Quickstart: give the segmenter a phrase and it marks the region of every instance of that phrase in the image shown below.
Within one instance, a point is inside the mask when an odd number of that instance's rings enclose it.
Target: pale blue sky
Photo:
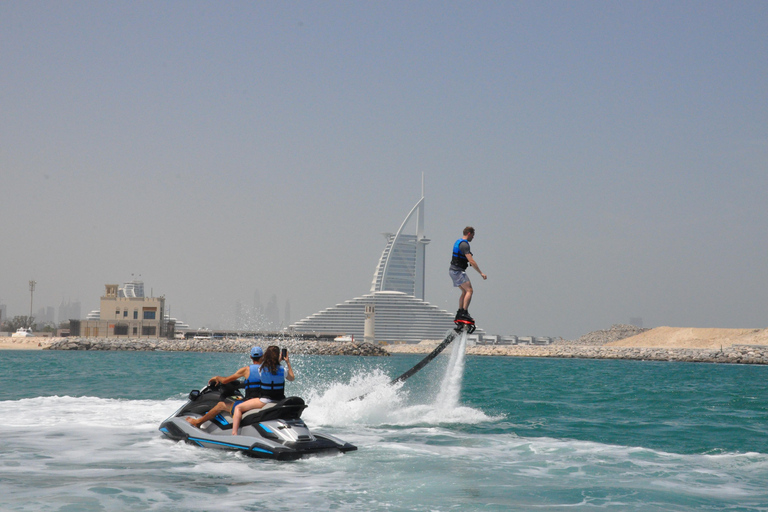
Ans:
[[[367,292],[385,239],[379,233],[396,229],[419,198],[422,172],[426,180],[427,301],[454,312],[459,298],[447,275],[450,247],[467,223],[477,228],[473,252],[488,280],[471,273],[477,291],[470,311],[490,333],[574,337],[640,316],[646,326],[767,327],[768,289],[765,193],[768,183],[768,2],[157,2],[0,2],[0,159],[1,215],[0,300],[12,315],[29,313],[28,279],[36,279],[35,308],[78,298],[86,311],[97,307],[105,283],[123,282],[140,273],[148,290],[165,295],[173,313],[196,326],[226,322],[237,300],[250,304],[254,294],[291,301],[291,321]]]

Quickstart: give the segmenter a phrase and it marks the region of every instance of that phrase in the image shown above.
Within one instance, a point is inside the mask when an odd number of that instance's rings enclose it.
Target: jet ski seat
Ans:
[[[233,418],[231,414],[227,412],[223,412],[216,416],[217,422],[222,429],[230,429],[233,422]],[[275,405],[275,403],[269,403],[264,405],[261,409],[254,409],[243,414],[241,421],[248,417],[258,413]]]
[[[242,426],[254,424],[263,421],[278,419],[290,420],[299,419],[303,411],[307,406],[301,397],[288,397],[278,402],[266,404],[263,408],[250,411],[244,414],[241,423]]]
[[[242,418],[243,420],[246,418],[255,414],[257,414],[275,406],[277,402],[269,402],[271,403],[266,403],[262,408],[258,409],[253,409],[243,414]]]

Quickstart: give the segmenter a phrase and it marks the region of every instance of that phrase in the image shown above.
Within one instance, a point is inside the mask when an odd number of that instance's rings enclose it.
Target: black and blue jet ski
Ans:
[[[237,436],[232,434],[232,418],[228,413],[223,413],[197,427],[191,425],[185,418],[199,418],[224,399],[235,399],[243,382],[237,381],[225,385],[204,387],[201,391],[191,391],[188,402],[161,424],[159,429],[166,438],[203,447],[235,451],[254,457],[281,460],[294,460],[310,456],[334,454],[357,450],[356,446],[327,434],[312,433],[300,417],[307,406],[301,397],[288,397],[275,403],[266,404],[265,408],[249,411],[243,415]]]

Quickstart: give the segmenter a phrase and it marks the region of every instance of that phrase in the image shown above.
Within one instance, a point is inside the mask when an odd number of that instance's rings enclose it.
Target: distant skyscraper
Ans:
[[[55,312],[54,307],[47,307],[39,308],[37,314],[35,318],[35,323],[39,325],[47,324],[51,323],[55,323]]]
[[[279,308],[277,302],[277,297],[273,294],[268,302],[265,307],[264,312],[264,316],[269,325],[269,328],[276,329],[280,326],[280,321]]]
[[[81,314],[81,305],[79,301],[62,300],[58,309],[58,323],[67,322],[73,319],[77,320],[82,319]]]
[[[255,313],[260,314],[261,314],[262,310],[262,306],[260,298],[260,294],[258,290],[254,290],[253,308]]]
[[[284,317],[283,324],[285,325],[289,325],[290,323],[290,302],[287,298],[285,302],[284,313]]]
[[[240,300],[237,300],[235,306],[235,312],[234,329],[243,329],[245,324],[245,314],[244,310],[243,305]]]
[[[364,337],[365,306],[372,304],[375,308],[375,340],[390,342],[397,341],[416,342],[427,339],[441,339],[447,330],[453,327],[453,315],[424,301],[425,248],[429,241],[424,235],[424,198],[422,190],[422,196],[406,217],[396,233],[386,233],[387,242],[375,270],[370,293],[347,301],[314,314],[295,323],[290,327],[297,332],[336,333],[353,335],[361,341]],[[404,229],[416,214],[416,233],[406,234]],[[478,328],[477,333],[482,334],[482,330]]]

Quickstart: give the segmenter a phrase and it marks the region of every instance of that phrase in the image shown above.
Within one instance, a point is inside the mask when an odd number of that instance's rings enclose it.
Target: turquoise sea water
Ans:
[[[156,427],[182,404],[187,393],[214,375],[228,375],[247,362],[246,354],[16,351],[0,351],[0,510],[28,511],[345,510],[373,511],[642,510],[768,510],[768,367],[706,364],[478,357],[462,357],[443,354],[399,389],[381,385],[414,365],[422,356],[380,358],[293,356],[298,381],[290,384],[289,393],[305,397],[309,405],[303,417],[312,430],[328,432],[357,445],[360,450],[344,455],[286,463],[250,459],[238,454],[202,449],[162,439]],[[346,399],[376,389],[363,401],[347,403]]]

